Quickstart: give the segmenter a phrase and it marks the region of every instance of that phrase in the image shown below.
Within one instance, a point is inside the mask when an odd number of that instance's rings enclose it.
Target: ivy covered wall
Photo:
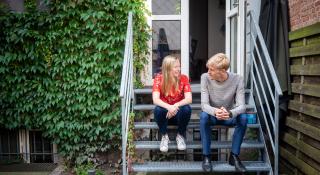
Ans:
[[[61,154],[73,162],[80,163],[94,156],[96,152],[105,151],[113,147],[120,147],[121,132],[119,91],[128,13],[131,9],[134,13],[134,43],[135,65],[138,72],[146,61],[147,51],[148,29],[145,17],[146,12],[143,0],[75,0],[67,1],[51,0],[47,11],[37,11],[32,1],[27,1],[26,11],[22,13],[9,12],[2,7],[0,15],[0,127],[9,128],[26,128],[41,129],[46,137],[50,138],[57,144]]]

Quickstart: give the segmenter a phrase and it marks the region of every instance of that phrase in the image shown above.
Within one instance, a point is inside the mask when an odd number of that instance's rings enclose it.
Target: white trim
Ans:
[[[224,36],[226,36],[225,40],[226,38],[225,47],[225,52],[228,58],[231,60],[231,54],[230,39],[231,37],[230,30],[231,32],[230,27],[230,23],[231,21],[229,17],[228,18],[229,14],[230,8],[229,10],[230,4],[230,0],[226,0],[226,23],[225,21],[226,25],[226,35]],[[230,68],[229,69],[230,71]]]
[[[237,69],[239,74],[244,77],[245,75],[245,69],[244,71],[245,65],[245,44],[245,40],[246,32],[245,34],[246,20],[245,22],[246,18],[245,10],[246,0],[239,0],[239,9],[238,28],[238,39],[239,47],[238,45],[237,64]]]
[[[166,20],[164,21],[177,20],[181,20],[182,16],[181,18],[181,15],[152,15],[151,19],[154,20],[160,21],[164,20],[162,21]]]
[[[234,16],[238,15],[238,8],[233,8],[233,9],[229,11],[226,15],[227,18],[232,18]]]
[[[181,0],[181,72],[189,77],[189,36],[189,0]]]

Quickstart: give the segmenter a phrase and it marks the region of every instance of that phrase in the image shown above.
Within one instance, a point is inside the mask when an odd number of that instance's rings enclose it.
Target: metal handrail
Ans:
[[[264,55],[265,53],[266,62],[267,60],[267,65],[271,74],[272,79],[275,87],[275,89],[279,95],[282,95],[282,92],[279,81],[276,74],[275,70],[271,61],[271,60],[267,47],[265,43],[265,41],[262,35],[260,28],[257,23],[253,17],[255,15],[254,11],[249,11],[249,16],[250,16],[253,23],[255,29],[257,33],[258,41],[259,39]]]
[[[130,116],[130,112],[132,109],[132,103],[133,83],[133,35],[132,16],[132,12],[129,12],[128,17],[128,23],[127,27],[126,40],[124,54],[123,66],[122,73],[120,91],[121,104],[122,126],[122,157],[123,171],[123,175],[127,175],[128,173],[128,169],[126,157],[127,155],[127,146],[129,127]]]
[[[248,11],[247,15],[249,19],[246,20],[250,22],[249,30],[250,44],[249,48],[253,47],[250,51],[250,55],[251,53],[249,68],[250,66],[251,84],[252,92],[256,92],[257,101],[261,108],[261,111],[271,146],[274,157],[274,161],[273,172],[276,175],[278,174],[279,153],[279,97],[282,96],[282,91],[274,68],[264,39],[261,32],[260,28],[254,18],[255,15],[253,11]],[[271,78],[270,82],[267,74],[269,74]],[[257,57],[254,56],[256,52]],[[271,101],[267,100],[271,98]],[[267,88],[267,90],[264,89]]]

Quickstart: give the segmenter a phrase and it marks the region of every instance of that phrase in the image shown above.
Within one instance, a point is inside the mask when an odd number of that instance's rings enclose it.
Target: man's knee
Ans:
[[[247,124],[247,119],[246,115],[242,115],[244,114],[238,116],[238,124],[241,126],[246,126]]]
[[[201,112],[200,115],[200,124],[204,124],[208,123],[209,119],[209,114],[205,112]]]

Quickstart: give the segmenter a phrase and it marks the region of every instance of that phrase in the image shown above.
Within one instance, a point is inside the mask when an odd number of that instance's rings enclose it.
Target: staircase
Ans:
[[[257,124],[248,124],[247,133],[241,147],[241,153],[244,149],[252,150],[258,152],[257,158],[243,162],[246,167],[248,172],[254,172],[258,174],[278,174],[278,137],[279,107],[279,98],[282,94],[278,80],[273,67],[259,27],[252,17],[254,14],[249,11],[247,19],[250,29],[246,36],[249,36],[250,41],[246,43],[251,50],[247,54],[247,59],[246,82],[247,88],[245,92],[247,112],[257,112]],[[200,99],[200,85],[191,85],[193,100],[193,104],[191,104],[192,114],[190,122],[187,128],[187,138],[186,136],[187,147],[186,151],[176,151],[177,147],[174,139],[170,138],[169,152],[167,153],[176,157],[164,160],[148,158],[142,161],[132,162],[132,158],[127,154],[130,117],[132,113],[142,111],[146,114],[152,114],[154,107],[152,100],[151,87],[146,87],[142,89],[133,89],[133,58],[132,13],[129,12],[127,34],[120,92],[122,111],[122,156],[123,174],[125,175],[131,172],[203,172],[201,164],[202,160],[197,153],[201,155],[202,144],[198,138],[196,141],[194,134],[189,134],[199,130],[199,114],[201,110]],[[212,161],[213,168],[213,172],[235,172],[235,168],[227,163],[227,154],[230,150],[232,141],[226,135],[229,128],[224,126],[215,126],[214,130],[217,132],[217,138],[212,141],[211,148],[216,152],[216,158]],[[152,135],[149,140],[135,140],[134,145],[137,152],[141,151],[148,152],[150,156],[157,155],[165,155],[159,151],[160,139],[152,139],[156,135],[158,128],[152,117],[142,121],[135,121],[133,125],[134,131],[145,130],[149,130]],[[168,128],[175,129],[175,125]],[[249,137],[248,130],[252,132]],[[274,160],[270,160],[269,156]]]
[[[203,172],[201,164],[201,160],[188,160],[188,158],[184,158],[184,160],[164,161],[146,161],[142,163],[133,163],[131,167],[133,172]],[[249,172],[269,172],[271,168],[269,160],[265,153],[265,144],[261,132],[261,128],[259,122],[256,124],[248,124],[248,130],[257,130],[258,135],[254,140],[246,139],[242,144],[242,148],[259,150],[259,156],[257,160],[253,161],[243,161],[244,164]],[[201,110],[200,99],[196,97],[200,96],[200,85],[191,85],[194,103],[191,106],[193,116],[186,130],[190,131],[199,130],[200,125],[199,120],[199,114]],[[156,154],[164,154],[159,152],[160,140],[136,141],[134,142],[136,150],[151,150]],[[213,172],[235,172],[235,168],[227,163],[227,160],[218,160],[213,160]],[[157,125],[153,120],[148,122],[135,122],[134,127],[136,130],[141,129],[148,129],[157,131]],[[222,149],[230,149],[232,141],[213,140],[211,146],[212,149],[217,149],[218,151]],[[187,154],[191,151],[196,149],[201,150],[202,146],[200,141],[188,140],[188,135],[186,140],[187,150],[179,154]],[[152,95],[151,88],[146,88],[142,89],[135,89],[134,92],[136,101],[142,95],[151,97]],[[154,109],[154,105],[150,104],[134,104],[132,108],[136,111],[150,111]],[[246,89],[246,101],[247,111],[255,111],[255,106],[249,102],[253,100],[251,98],[251,91]],[[177,149],[176,143],[174,139],[170,139],[169,150],[173,155]],[[215,130],[228,129],[224,126],[215,126]],[[175,129],[177,126],[170,126],[169,129]],[[223,157],[222,155],[217,157]]]

